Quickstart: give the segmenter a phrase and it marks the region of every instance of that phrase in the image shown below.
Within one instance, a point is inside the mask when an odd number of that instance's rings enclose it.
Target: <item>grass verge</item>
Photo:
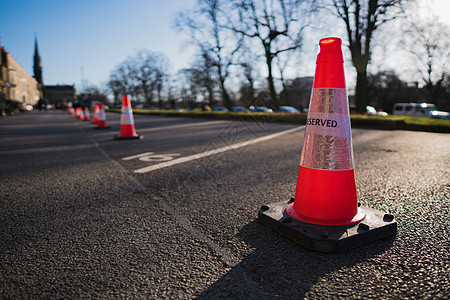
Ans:
[[[351,114],[351,118],[352,126],[359,127],[374,128],[396,130],[402,129],[405,130],[414,130],[438,132],[450,132],[450,120],[399,116],[381,116],[357,114]],[[254,121],[262,120],[272,122],[284,122],[302,124],[306,123],[307,113],[294,114],[272,113],[254,113],[232,112],[195,111],[156,110],[151,110],[133,109],[133,113],[157,116],[190,117],[199,118],[222,119],[231,120],[229,119],[239,118],[243,120]],[[107,111],[121,113],[121,109],[110,109]]]

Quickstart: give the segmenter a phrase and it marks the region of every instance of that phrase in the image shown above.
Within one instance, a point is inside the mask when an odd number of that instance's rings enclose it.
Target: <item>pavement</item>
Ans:
[[[450,134],[412,131],[352,129],[359,203],[393,214],[398,222],[397,236],[367,244],[343,253],[327,254],[308,251],[258,223],[257,212],[261,205],[289,200],[294,194],[304,131],[304,127],[297,124],[257,122],[245,122],[238,118],[231,120],[207,120],[135,115],[136,131],[144,137],[140,140],[118,141],[113,139],[120,129],[120,115],[107,113],[108,130],[95,130],[90,122],[78,120],[64,112],[35,112],[0,119],[0,299],[43,298],[260,299],[319,299],[340,298],[351,299],[446,298],[450,293],[449,235],[450,171]]]

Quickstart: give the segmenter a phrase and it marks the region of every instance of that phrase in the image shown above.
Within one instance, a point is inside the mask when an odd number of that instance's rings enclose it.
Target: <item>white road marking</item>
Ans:
[[[247,274],[246,270],[239,265],[241,259],[233,255],[229,250],[214,242],[214,240],[203,233],[199,230],[193,227],[188,218],[180,214],[163,199],[155,195],[140,181],[135,177],[123,166],[118,162],[110,157],[98,144],[90,135],[86,134],[100,152],[113,164],[126,175],[128,176],[138,190],[150,198],[158,199],[161,207],[167,214],[171,216],[193,237],[206,243],[211,250],[228,266],[232,267],[234,273],[238,275],[242,282],[258,296],[260,288],[256,282]]]
[[[155,154],[147,156],[143,156],[139,158],[139,160],[148,162],[161,161],[168,161],[174,159],[175,156],[180,156],[180,154],[178,153],[175,153],[171,154]]]
[[[149,162],[162,161],[168,161],[174,159],[174,157],[179,156],[181,155],[179,153],[161,154],[156,154],[153,152],[147,152],[145,153],[139,154],[123,158],[121,159],[124,160],[130,160],[138,158],[141,161]]]
[[[124,160],[130,160],[144,156],[154,154],[154,152],[148,152],[140,154],[127,157],[121,159]]]
[[[146,173],[160,169],[183,163],[202,158],[216,154],[225,152],[231,150],[237,149],[243,147],[257,143],[273,139],[286,134],[302,130],[306,127],[304,125],[297,127],[291,129],[261,137],[250,140],[243,142],[230,145],[216,149],[192,155],[180,158],[165,162],[142,168],[134,171],[136,173]]]

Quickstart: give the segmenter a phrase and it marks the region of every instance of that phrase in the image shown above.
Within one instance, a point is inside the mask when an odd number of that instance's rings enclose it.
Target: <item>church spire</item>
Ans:
[[[33,69],[34,71],[34,77],[39,84],[43,85],[42,75],[42,71],[41,60],[38,49],[37,35],[35,38],[35,44],[34,63]]]
[[[35,37],[35,45],[34,62],[33,69],[34,73],[34,77],[37,82],[37,86],[40,92],[40,101],[42,101],[46,98],[45,91],[45,87],[43,83],[42,71],[41,60],[38,49],[37,34]]]

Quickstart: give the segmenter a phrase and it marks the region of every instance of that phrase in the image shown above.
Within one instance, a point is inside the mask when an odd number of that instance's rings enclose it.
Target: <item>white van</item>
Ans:
[[[446,112],[442,112],[437,110],[435,105],[430,103],[395,103],[393,109],[393,115],[407,116],[416,117],[437,118],[448,119],[450,114]]]

